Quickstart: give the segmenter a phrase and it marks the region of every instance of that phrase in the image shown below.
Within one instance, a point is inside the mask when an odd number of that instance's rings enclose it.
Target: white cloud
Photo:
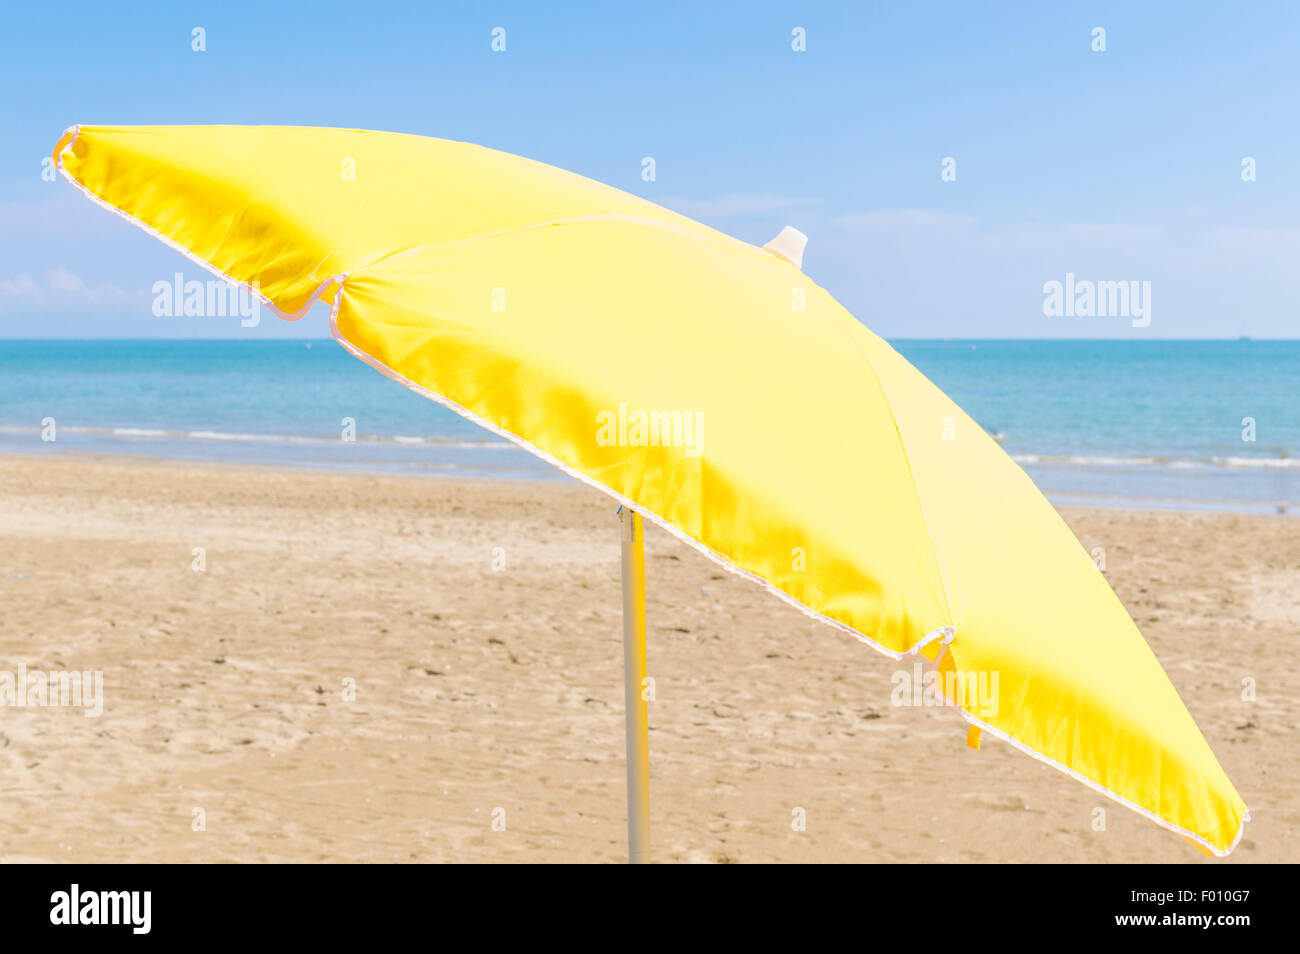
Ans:
[[[0,301],[8,299],[17,299],[29,301],[38,301],[43,293],[41,289],[26,273],[9,279],[0,279]]]
[[[1228,223],[1193,211],[1163,216],[1157,221],[1011,221],[932,210],[860,210],[809,223],[809,253],[804,262],[810,274],[869,326],[885,336],[946,335],[957,337],[1100,337],[1115,336],[1172,337],[1296,335],[1300,330],[1300,291],[1294,281],[1294,261],[1300,253],[1300,229]],[[1092,281],[1150,281],[1156,301],[1152,325],[1135,330],[1118,321],[1049,319],[1043,312],[1044,283],[1063,280],[1067,273]]]
[[[678,197],[669,197],[658,200],[658,204],[693,218],[704,220],[739,218],[767,215],[799,209],[811,209],[821,204],[819,199],[781,196],[769,194],[731,194],[705,200],[695,200]]]
[[[877,231],[924,228],[952,231],[971,229],[976,221],[974,216],[926,210],[900,210],[896,211],[873,211],[850,213],[838,216],[831,221],[833,225],[843,228]]]
[[[39,280],[26,273],[0,279],[0,311],[27,310],[48,310],[81,307],[112,308],[147,300],[148,296],[143,293],[133,295],[110,283],[89,285],[79,276],[64,266],[42,270]]]

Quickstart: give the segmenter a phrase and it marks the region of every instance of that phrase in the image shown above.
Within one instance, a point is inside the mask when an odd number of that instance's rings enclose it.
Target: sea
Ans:
[[[1300,340],[1066,341],[924,339],[889,342],[998,440],[1055,503],[1296,515],[1300,510]],[[535,480],[567,479],[539,459],[384,377],[327,339],[310,341],[160,340],[0,340],[0,452],[127,454],[204,461]],[[350,428],[356,440],[340,439]]]

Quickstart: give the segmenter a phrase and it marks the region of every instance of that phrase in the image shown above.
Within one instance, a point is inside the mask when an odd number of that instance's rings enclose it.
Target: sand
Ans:
[[[103,670],[104,714],[93,719],[72,708],[0,709],[0,856],[9,861],[612,862],[625,858],[619,551],[615,506],[595,491],[567,482],[523,484],[51,455],[0,456],[0,668]],[[721,569],[656,528],[647,532],[649,670],[657,685],[650,711],[653,851],[656,860],[687,862],[1211,862],[1175,836],[994,739],[969,751],[962,722],[949,711],[890,706],[890,675],[897,665]],[[1285,518],[1080,509],[1064,513],[1087,547],[1105,546],[1108,574],[1254,814],[1241,846],[1228,861],[1300,861],[1300,678],[1295,650],[1300,617],[1300,522]],[[1256,680],[1256,701],[1242,700],[1245,677]],[[1094,831],[1094,808],[1105,808],[1105,831]],[[194,572],[194,548],[203,548],[204,572]]]

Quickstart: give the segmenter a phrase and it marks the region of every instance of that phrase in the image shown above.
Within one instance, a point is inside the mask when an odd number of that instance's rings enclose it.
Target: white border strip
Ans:
[[[331,308],[329,320],[331,334],[349,353],[398,383],[516,445],[582,483],[604,493],[623,506],[628,507],[728,571],[755,584],[814,619],[851,636],[896,662],[911,656],[936,639],[955,637],[954,627],[947,625],[936,628],[902,653],[888,649],[852,627],[812,609],[758,575],[735,564],[726,557],[670,524],[666,520],[512,433],[501,428],[460,405],[408,379],[349,342],[338,329],[337,322],[347,272],[323,280],[300,311],[290,314],[281,310],[255,286],[232,277],[135,217],[108,203],[83,186],[63,166],[63,153],[73,145],[80,133],[80,124],[67,128],[64,134],[71,136],[56,155],[56,165],[62,176],[91,201],[144,231],[229,284],[250,292],[276,316],[289,322],[303,318],[331,283],[338,286]],[[1226,849],[1219,849],[1199,834],[1182,828],[1031,747],[1003,731],[984,722],[945,696],[945,700],[970,724],[1059,771],[1164,828],[1189,839],[1217,857],[1229,856],[1241,841],[1246,823],[1251,820],[1248,808],[1233,840]]]

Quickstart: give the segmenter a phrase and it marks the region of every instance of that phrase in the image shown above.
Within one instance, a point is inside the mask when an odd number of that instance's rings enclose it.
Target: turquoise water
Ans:
[[[1002,442],[1049,496],[1060,503],[1093,502],[1270,512],[1300,506],[1300,341],[964,341],[902,340],[892,344]],[[0,341],[0,450],[47,453],[74,451],[142,453],[180,458],[545,479],[558,476],[551,468],[433,403],[398,386],[347,354],[334,341]],[[53,417],[58,440],[41,441],[41,421]],[[356,442],[339,440],[346,417],[355,421]],[[1255,441],[1243,440],[1244,418],[1253,418]]]
[[[894,346],[996,437],[1053,501],[1067,503],[1118,502],[1154,506],[1270,512],[1295,510],[1300,494],[1300,341],[917,341],[893,341]],[[1247,434],[1246,418],[1254,420],[1253,434]]]

